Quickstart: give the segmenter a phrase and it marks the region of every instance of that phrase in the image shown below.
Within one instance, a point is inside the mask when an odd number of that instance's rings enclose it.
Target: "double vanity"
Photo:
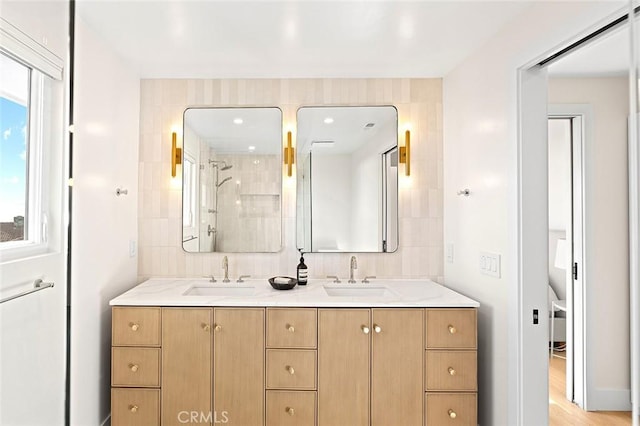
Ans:
[[[134,424],[145,425],[215,424],[284,426],[433,425],[477,425],[477,302],[429,280],[373,280],[369,283],[348,284],[312,279],[307,286],[285,291],[272,290],[266,279],[226,283],[187,279],[151,279],[112,300],[112,422],[114,426]]]

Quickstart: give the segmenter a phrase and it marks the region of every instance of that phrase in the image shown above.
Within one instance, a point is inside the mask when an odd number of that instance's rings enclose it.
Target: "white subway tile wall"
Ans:
[[[357,278],[372,274],[380,278],[427,278],[443,283],[443,168],[442,79],[220,79],[143,79],[141,84],[140,146],[139,159],[139,281],[152,277],[198,277],[208,275],[220,276],[223,253],[187,253],[182,250],[181,166],[175,179],[170,175],[171,131],[182,128],[183,111],[188,107],[277,106],[283,111],[284,138],[288,129],[293,131],[295,144],[296,112],[300,106],[343,105],[394,105],[398,110],[399,144],[404,145],[404,129],[411,128],[411,177],[405,177],[401,166],[399,200],[400,242],[396,253],[354,253],[358,258]],[[230,277],[235,278],[241,274],[258,278],[279,275],[294,276],[299,255],[296,249],[295,192],[295,177],[287,178],[283,164],[282,250],[277,253],[228,253]],[[323,278],[327,275],[348,276],[350,253],[314,253],[304,256],[312,278]],[[180,129],[178,143],[183,143]]]

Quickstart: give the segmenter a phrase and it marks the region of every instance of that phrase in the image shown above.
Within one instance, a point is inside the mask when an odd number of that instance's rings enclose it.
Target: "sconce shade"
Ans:
[[[568,247],[566,239],[557,239],[556,252],[554,266],[557,268],[565,270],[567,266]]]
[[[405,146],[399,148],[399,162],[405,164],[405,175],[410,177],[410,131],[406,129],[405,134]]]
[[[294,163],[295,159],[295,154],[294,156],[295,151],[292,145],[292,132],[288,130],[287,135],[287,145],[284,149],[284,162],[287,167],[287,176],[290,177],[292,176],[292,167]]]
[[[178,164],[182,164],[182,149],[177,147],[177,136],[176,132],[172,132],[172,151],[171,156],[172,162],[171,173],[172,177],[176,177],[176,170]]]

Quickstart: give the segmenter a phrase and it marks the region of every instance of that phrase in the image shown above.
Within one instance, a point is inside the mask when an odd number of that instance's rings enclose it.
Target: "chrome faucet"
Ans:
[[[224,256],[222,262],[222,268],[224,271],[224,277],[222,281],[224,283],[229,283],[230,281],[228,275],[228,260],[227,256]]]
[[[351,256],[350,263],[350,271],[348,283],[352,283],[350,284],[356,283],[356,280],[354,278],[354,270],[358,268],[357,265],[357,261],[355,256]]]

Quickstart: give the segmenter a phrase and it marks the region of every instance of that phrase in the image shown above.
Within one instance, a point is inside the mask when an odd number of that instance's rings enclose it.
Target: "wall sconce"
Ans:
[[[410,177],[410,131],[406,129],[405,134],[405,146],[399,148],[399,162],[405,164],[405,175]]]
[[[176,177],[176,169],[178,164],[182,164],[182,149],[177,147],[177,136],[176,132],[172,132],[172,142],[171,161],[172,165],[171,166],[171,173],[172,177]]]
[[[287,135],[287,145],[284,149],[284,164],[287,165],[287,176],[290,177],[292,176],[292,167],[295,160],[294,149],[292,146],[292,132],[288,130]]]

